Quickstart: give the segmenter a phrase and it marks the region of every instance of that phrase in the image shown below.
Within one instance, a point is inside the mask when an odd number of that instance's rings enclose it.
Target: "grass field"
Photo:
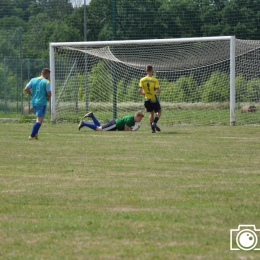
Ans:
[[[97,132],[84,128],[78,131],[77,124],[57,124],[45,123],[40,130],[38,141],[29,141],[28,137],[33,123],[0,123],[1,138],[0,168],[0,259],[170,259],[260,259],[260,251],[230,251],[230,229],[237,229],[239,224],[253,224],[260,229],[260,169],[259,165],[260,151],[260,126],[163,126],[161,133],[151,134],[148,126],[142,126],[138,132]],[[237,247],[234,239],[232,245]]]

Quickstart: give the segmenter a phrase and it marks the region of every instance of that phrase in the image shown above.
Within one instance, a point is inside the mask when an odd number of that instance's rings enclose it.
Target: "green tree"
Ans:
[[[161,88],[161,92],[158,96],[159,100],[165,102],[173,102],[174,100],[174,82],[170,82],[165,78],[161,79],[159,79],[159,83]]]
[[[221,23],[221,8],[225,6],[221,5],[216,5],[216,1],[206,0],[202,0],[201,5],[201,10],[200,12],[202,24],[201,28],[202,36],[210,36],[221,35],[222,24]]]
[[[78,84],[78,100],[81,101],[86,101],[86,93],[85,78],[85,74],[79,74],[79,72],[77,76]]]
[[[121,79],[117,84],[117,102],[123,102],[127,101],[127,87],[126,83],[127,84],[125,79]]]
[[[174,86],[175,90],[176,94],[175,92],[176,97],[178,97],[179,101],[184,102],[194,102],[198,100],[197,91],[196,93],[197,87],[196,81],[193,79],[193,75],[191,75],[188,77],[182,76],[176,81]]]
[[[49,54],[48,51],[49,40],[46,36],[45,34],[44,25],[49,19],[48,14],[44,13],[40,13],[35,17],[30,17],[29,24],[29,30],[23,34],[24,45],[24,57],[36,58],[40,57],[45,58],[47,58]],[[50,33],[49,31],[48,34]]]
[[[80,40],[78,41],[83,41],[84,39],[84,11],[83,7],[79,8],[74,8],[73,12],[69,15],[67,16],[65,20],[67,24],[70,28],[72,28],[78,32],[80,37]],[[87,10],[88,10],[88,6],[87,5]],[[87,23],[88,25],[88,20]],[[88,11],[87,12],[88,15]]]
[[[44,31],[45,31],[47,35],[49,31],[53,33],[48,37],[50,42],[67,42],[80,41],[81,39],[81,37],[79,32],[77,29],[67,26],[69,25],[65,22],[59,21],[55,23],[46,23],[44,26]]]
[[[8,28],[6,29],[15,28],[19,28],[21,27],[25,29],[27,28],[27,23],[23,20],[20,18],[16,16],[7,16],[0,19],[0,28]]]
[[[235,86],[236,102],[248,102],[249,100],[248,92],[247,87],[247,82],[243,77],[243,75],[238,75],[235,80]]]
[[[228,101],[229,99],[229,93],[230,87],[229,76],[225,73],[217,71],[213,72],[210,78],[203,86],[203,91],[202,98],[204,102],[221,102]]]
[[[0,95],[3,100],[7,100],[12,102],[17,100],[18,93],[17,92],[17,82],[18,82],[17,78],[13,72],[11,67],[7,65],[4,65],[4,63],[0,63]],[[6,60],[6,63],[8,63],[8,60]]]
[[[4,29],[0,29],[0,58],[2,58],[19,57],[20,53],[20,33],[19,28],[13,28],[8,30]]]
[[[200,27],[201,29],[201,22],[199,14],[200,12],[200,5],[197,4],[196,1],[184,0],[178,0],[176,1],[161,1],[161,5],[158,11],[159,15],[159,19],[160,23],[157,23],[160,31],[160,38],[170,38],[175,37],[173,38],[184,37],[193,37],[196,35],[197,37],[201,36]]]
[[[144,1],[136,0],[131,1],[121,0],[117,0],[117,39],[129,39],[129,35],[133,39],[159,38],[161,33],[160,27],[160,23],[161,25],[159,13],[158,11],[162,3],[158,0],[148,0]],[[157,24],[157,26],[153,25]]]
[[[91,2],[89,6],[87,6],[87,37],[89,41],[103,41],[112,40],[113,38],[113,28],[112,5],[112,1],[110,0],[96,0]]]
[[[46,4],[49,15],[57,20],[62,20],[67,17],[67,16],[73,12],[73,7],[71,2],[69,1],[71,0],[48,0]]]
[[[113,95],[112,78],[111,74],[106,69],[103,62],[99,61],[96,66],[94,66],[88,76],[89,96],[89,100],[92,102],[111,102],[112,100]]]
[[[247,84],[247,87],[249,99],[250,102],[260,102],[260,80],[259,78],[255,78],[250,80],[249,80]]]
[[[7,0],[0,0],[0,19],[6,16],[12,16],[15,12],[15,5],[13,1]]]
[[[137,90],[138,88],[139,83],[139,79],[134,78],[134,79],[131,80],[127,86],[127,95],[126,93],[127,97],[126,100],[128,101],[137,102],[141,102],[143,100],[143,96],[139,94]]]

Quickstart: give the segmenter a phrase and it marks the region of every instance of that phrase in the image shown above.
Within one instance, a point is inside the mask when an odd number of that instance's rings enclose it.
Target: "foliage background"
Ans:
[[[42,68],[49,66],[49,42],[66,42],[82,41],[86,38],[89,41],[127,40],[140,39],[152,39],[234,35],[240,39],[255,40],[260,39],[260,1],[252,0],[140,0],[91,0],[85,1],[81,0],[0,0],[0,110],[7,110],[6,99],[10,102],[17,101],[16,112],[23,112],[23,103],[29,102],[23,95],[23,88],[29,79],[39,74]],[[162,82],[174,102],[196,102],[200,101],[209,102],[216,101],[211,97],[224,102],[229,99],[229,93],[223,90],[225,86],[220,86],[217,93],[208,92],[206,83],[196,95],[190,96],[191,91],[198,88],[191,77],[187,78],[182,77],[172,88],[169,82]],[[258,94],[255,101],[250,99],[250,93],[259,93],[258,78],[253,82],[243,82],[244,78],[237,78],[237,97],[239,102],[245,102],[258,101]],[[129,100],[139,101],[138,97],[129,96],[130,91],[127,95],[120,95],[121,101]],[[208,84],[216,82],[218,75],[212,76]],[[96,78],[94,74],[89,82],[95,82]],[[134,78],[131,86],[135,85]],[[165,99],[162,94],[162,101]]]
[[[256,40],[260,38],[260,2],[255,0],[177,0],[173,1],[163,0],[93,0],[86,3],[87,40],[92,41],[135,39],[150,39],[213,36],[235,35],[240,39]],[[22,54],[23,58],[48,58],[49,42],[60,41],[84,41],[84,0],[0,0],[0,58],[18,57]],[[22,49],[19,48],[22,40]]]

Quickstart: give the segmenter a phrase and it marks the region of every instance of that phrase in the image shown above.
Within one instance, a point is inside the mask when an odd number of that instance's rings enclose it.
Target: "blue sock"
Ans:
[[[96,126],[100,126],[100,124],[98,120],[96,119],[94,115],[91,116],[91,117],[93,121]]]
[[[36,134],[38,134],[38,132],[41,126],[41,124],[37,122],[35,122],[32,129],[31,136],[31,137],[35,137]]]
[[[92,123],[86,122],[84,120],[83,125],[88,127],[94,130],[96,130],[97,127],[98,126]]]

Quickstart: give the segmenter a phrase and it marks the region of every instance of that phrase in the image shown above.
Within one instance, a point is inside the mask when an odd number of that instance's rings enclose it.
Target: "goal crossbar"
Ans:
[[[128,40],[108,41],[101,41],[81,42],[51,42],[50,45],[52,47],[73,46],[105,46],[110,45],[108,46],[125,45],[139,45],[148,44],[146,45],[153,44],[167,44],[181,42],[185,43],[189,42],[218,41],[229,41],[235,36],[219,36],[217,37],[209,37],[189,38],[180,38],[162,39],[132,40]]]

